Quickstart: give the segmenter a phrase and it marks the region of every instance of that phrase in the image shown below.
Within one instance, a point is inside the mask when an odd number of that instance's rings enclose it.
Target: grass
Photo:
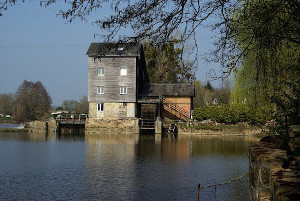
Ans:
[[[0,120],[11,120],[11,117],[0,117]]]
[[[229,130],[231,131],[242,132],[246,130],[260,128],[258,127],[253,126],[237,125],[231,125],[220,124],[216,125],[190,125],[190,127],[186,127],[186,128],[190,128],[198,130],[205,130],[220,131]]]
[[[10,117],[0,117],[0,123],[14,123],[13,119]]]

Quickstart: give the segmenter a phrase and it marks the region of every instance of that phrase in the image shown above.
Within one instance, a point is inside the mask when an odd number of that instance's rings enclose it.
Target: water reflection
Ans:
[[[79,200],[195,200],[197,184],[206,185],[219,183],[239,176],[248,171],[248,163],[247,154],[249,146],[259,139],[244,137],[216,137],[185,135],[174,138],[168,136],[161,138],[153,136],[125,135],[88,135],[84,136],[70,135],[58,135],[50,133],[33,133],[29,134],[0,134],[0,152],[7,154],[1,156],[0,177],[0,200],[20,200],[54,200],[58,199]],[[200,200],[250,200],[249,196],[248,181],[245,179],[237,183],[215,189],[202,189],[200,196]],[[22,199],[17,192],[19,188],[23,189],[21,193]],[[37,187],[42,185],[43,189]]]
[[[55,134],[57,140],[62,141],[85,141],[85,135],[83,134]],[[49,138],[49,134],[47,135],[46,133],[46,140],[50,139]]]

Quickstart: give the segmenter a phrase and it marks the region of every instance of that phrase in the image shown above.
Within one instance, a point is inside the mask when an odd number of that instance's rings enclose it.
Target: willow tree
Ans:
[[[299,22],[300,16],[299,9],[300,1],[260,0],[254,0],[247,3],[234,15],[231,24],[232,31],[230,36],[235,39],[239,50],[242,52],[240,62],[240,67],[236,72],[235,84],[232,96],[233,100],[237,102],[246,97],[249,104],[256,108],[273,105],[277,121],[287,128],[292,124],[300,124],[299,110],[300,106],[300,70],[299,66],[300,54],[300,27]]]
[[[66,5],[58,12],[64,19],[71,22],[77,19],[86,20],[88,15],[99,10],[99,19],[94,22],[103,30],[108,31],[103,36],[105,40],[113,40],[117,38],[122,41],[142,41],[146,39],[156,44],[163,44],[169,42],[172,35],[179,29],[183,31],[180,40],[183,46],[185,41],[191,38],[194,39],[196,46],[198,41],[196,33],[203,23],[209,24],[213,29],[219,32],[215,50],[210,60],[217,61],[224,67],[223,76],[226,76],[247,60],[252,53],[255,60],[253,68],[256,75],[254,81],[262,88],[268,88],[268,96],[273,92],[269,99],[276,104],[277,110],[283,111],[289,107],[290,113],[283,113],[286,120],[290,119],[292,123],[299,123],[299,110],[298,106],[299,97],[297,89],[298,85],[299,66],[298,51],[300,40],[300,0],[294,0],[200,0],[141,0],[137,1],[119,0],[112,1],[104,0],[94,0],[88,1],[76,0],[64,1]],[[18,0],[5,0],[0,2],[0,16],[10,6],[16,4]],[[55,0],[40,1],[42,6],[48,6],[58,1]],[[111,8],[111,15],[104,17],[101,10]],[[133,30],[126,33],[133,33],[133,35],[120,35],[124,28]],[[288,59],[283,59],[281,55],[286,55]],[[23,3],[27,0],[19,0]]]

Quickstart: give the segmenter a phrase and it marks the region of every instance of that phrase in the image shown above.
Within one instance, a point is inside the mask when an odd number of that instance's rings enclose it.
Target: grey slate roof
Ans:
[[[187,96],[192,97],[195,95],[194,86],[195,85],[189,84],[160,84],[150,83],[144,87],[142,96],[148,96],[150,97],[162,95],[163,96]]]
[[[140,50],[141,46],[139,43],[135,43],[131,42],[133,43],[91,43],[89,48],[87,52],[87,55],[90,57],[113,56],[139,56],[140,54]]]

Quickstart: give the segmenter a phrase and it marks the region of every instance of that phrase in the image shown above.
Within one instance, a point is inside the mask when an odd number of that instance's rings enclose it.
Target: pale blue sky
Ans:
[[[0,93],[14,93],[23,80],[34,81],[40,80],[44,85],[52,98],[53,105],[57,106],[61,104],[63,100],[68,100],[72,99],[79,100],[83,95],[87,95],[87,78],[88,66],[86,52],[91,42],[101,42],[100,38],[94,38],[94,34],[101,33],[102,30],[92,25],[93,20],[98,16],[102,17],[109,14],[110,10],[106,9],[96,13],[89,17],[89,21],[85,22],[78,20],[70,24],[63,20],[60,16],[56,16],[61,5],[56,4],[46,8],[41,8],[38,0],[37,2],[23,3],[9,8],[0,19]],[[201,54],[213,48],[211,39],[212,33],[204,28],[197,32],[198,46]],[[196,77],[204,83],[207,79],[207,74],[211,68],[216,69],[217,64],[206,64],[200,57],[200,60]],[[215,81],[213,86],[218,86],[220,81]]]

